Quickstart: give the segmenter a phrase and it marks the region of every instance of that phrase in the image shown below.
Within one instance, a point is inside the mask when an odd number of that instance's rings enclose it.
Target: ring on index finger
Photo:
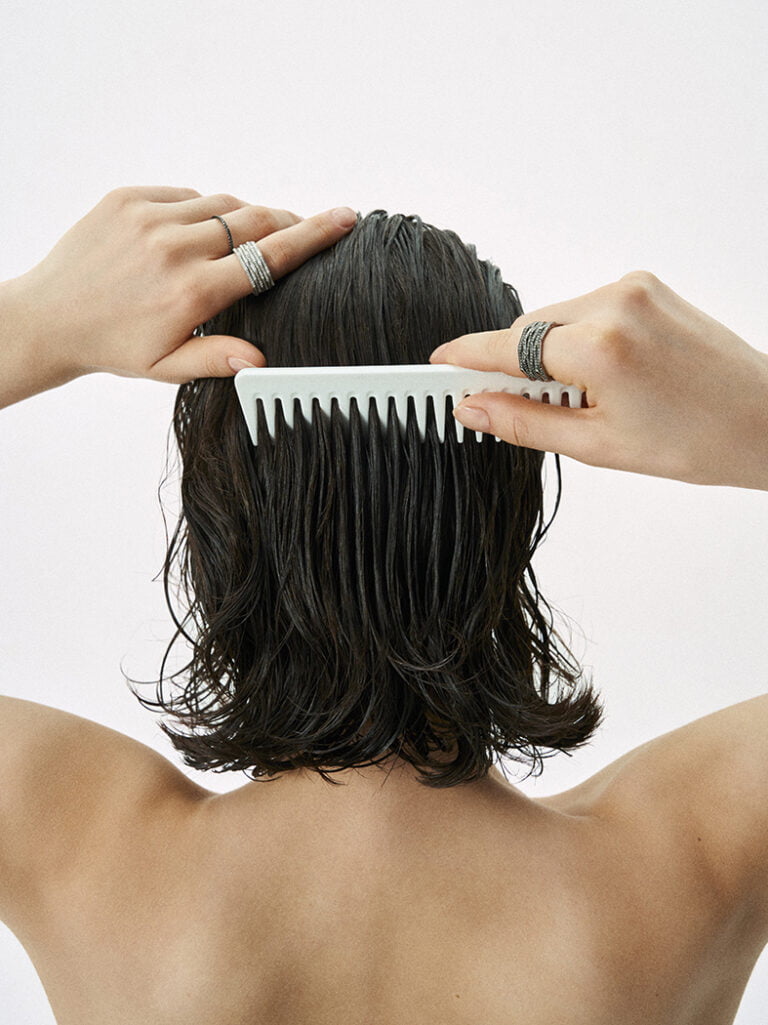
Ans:
[[[235,248],[231,232],[229,227],[223,216],[217,214],[213,214],[210,219],[217,219],[225,229],[228,241],[230,255],[234,253]]]
[[[554,322],[535,321],[526,325],[523,329],[518,345],[518,359],[521,371],[529,380],[546,382],[554,380],[545,370],[542,360],[542,349],[543,341],[547,333],[551,328],[564,325]]]

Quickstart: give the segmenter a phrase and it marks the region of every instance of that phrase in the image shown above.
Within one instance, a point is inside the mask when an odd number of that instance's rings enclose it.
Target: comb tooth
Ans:
[[[388,398],[380,392],[375,391],[371,394],[376,407],[378,416],[381,427],[382,433],[386,434],[388,427],[389,407]]]
[[[396,394],[394,397],[395,409],[397,417],[400,423],[403,435],[405,434],[407,422],[408,406],[408,395]]]
[[[274,399],[263,402],[264,410],[270,436],[274,441],[276,433],[276,405],[279,400]]]
[[[253,430],[252,437],[253,445],[258,446],[259,416],[260,403],[263,409],[263,401],[258,398],[255,401],[255,409]]]
[[[446,432],[449,430],[448,423],[449,419],[454,420],[452,412],[449,408],[448,401],[449,393],[444,391],[439,397],[433,399],[434,405],[436,424],[438,436],[441,442],[445,441]]]
[[[571,408],[581,408],[582,398],[582,393],[580,389],[574,386],[567,386],[564,390],[568,395]]]
[[[425,440],[428,414],[428,408],[429,394],[422,392],[413,395],[414,400],[415,412],[421,441]]]
[[[299,398],[299,408],[298,412],[300,417],[311,422],[312,400],[312,394],[306,394]]]
[[[356,399],[361,421],[367,433],[369,425],[370,399],[370,395],[367,393]]]
[[[275,434],[274,436],[276,437],[276,427],[278,416],[278,407],[282,415],[285,420],[285,414],[284,403],[283,398],[277,397],[274,404],[275,408],[274,428]]]
[[[386,433],[388,429],[389,415],[389,401],[387,396],[383,396],[379,393],[375,393],[374,396],[381,425],[383,433]]]
[[[293,430],[294,424],[294,409],[296,396],[292,394],[289,397],[285,405],[284,412],[287,427]]]
[[[466,439],[467,430],[460,421],[453,417],[457,435],[457,439],[460,443],[464,443]],[[456,407],[465,396],[464,391],[456,388],[449,392],[452,402],[452,412]]]

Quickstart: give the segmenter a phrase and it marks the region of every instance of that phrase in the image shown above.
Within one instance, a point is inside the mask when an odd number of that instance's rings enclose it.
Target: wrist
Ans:
[[[760,473],[754,486],[758,489],[768,491],[768,353],[758,352],[762,369],[764,386],[763,395],[763,401],[761,409],[762,415],[761,443],[759,449]]]
[[[751,389],[744,389],[740,421],[744,432],[741,438],[734,443],[732,457],[734,479],[725,482],[743,488],[768,491],[768,355],[751,347],[753,358]]]
[[[70,357],[63,342],[64,333],[61,324],[48,324],[40,314],[41,307],[33,279],[28,274],[0,283],[0,365],[3,369],[0,384],[0,408],[14,403],[38,393],[64,384],[84,374],[85,370],[78,367]]]

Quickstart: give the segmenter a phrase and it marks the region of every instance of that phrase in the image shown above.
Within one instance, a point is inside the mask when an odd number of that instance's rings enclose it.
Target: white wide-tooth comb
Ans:
[[[409,397],[413,397],[421,439],[425,438],[428,397],[433,399],[438,436],[444,442],[446,401],[450,395],[454,406],[469,395],[487,391],[523,395],[541,402],[546,395],[552,405],[561,405],[563,396],[567,394],[570,407],[581,407],[583,394],[577,387],[564,385],[556,381],[542,382],[491,371],[480,371],[447,364],[246,368],[235,374],[235,386],[253,444],[257,445],[257,403],[262,402],[270,437],[275,438],[276,403],[280,402],[287,426],[293,428],[295,399],[299,400],[302,413],[310,423],[312,419],[313,399],[318,398],[321,409],[330,417],[332,400],[337,399],[340,412],[348,417],[353,397],[356,401],[362,422],[367,425],[370,399],[375,399],[380,420],[386,426],[389,399],[394,398],[399,422],[404,434]],[[458,441],[463,442],[466,428],[456,420]],[[484,433],[475,431],[477,440],[482,440]]]

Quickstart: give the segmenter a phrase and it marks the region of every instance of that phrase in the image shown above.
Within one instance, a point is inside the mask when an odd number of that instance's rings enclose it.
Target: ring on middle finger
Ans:
[[[274,286],[274,280],[258,245],[253,241],[247,241],[234,248],[234,253],[238,258],[249,280],[254,294],[259,294]]]
[[[544,338],[549,330],[553,327],[564,325],[553,322],[536,321],[528,324],[524,327],[518,344],[518,360],[522,373],[530,380],[548,382],[554,380],[544,368],[542,360],[542,347]]]

